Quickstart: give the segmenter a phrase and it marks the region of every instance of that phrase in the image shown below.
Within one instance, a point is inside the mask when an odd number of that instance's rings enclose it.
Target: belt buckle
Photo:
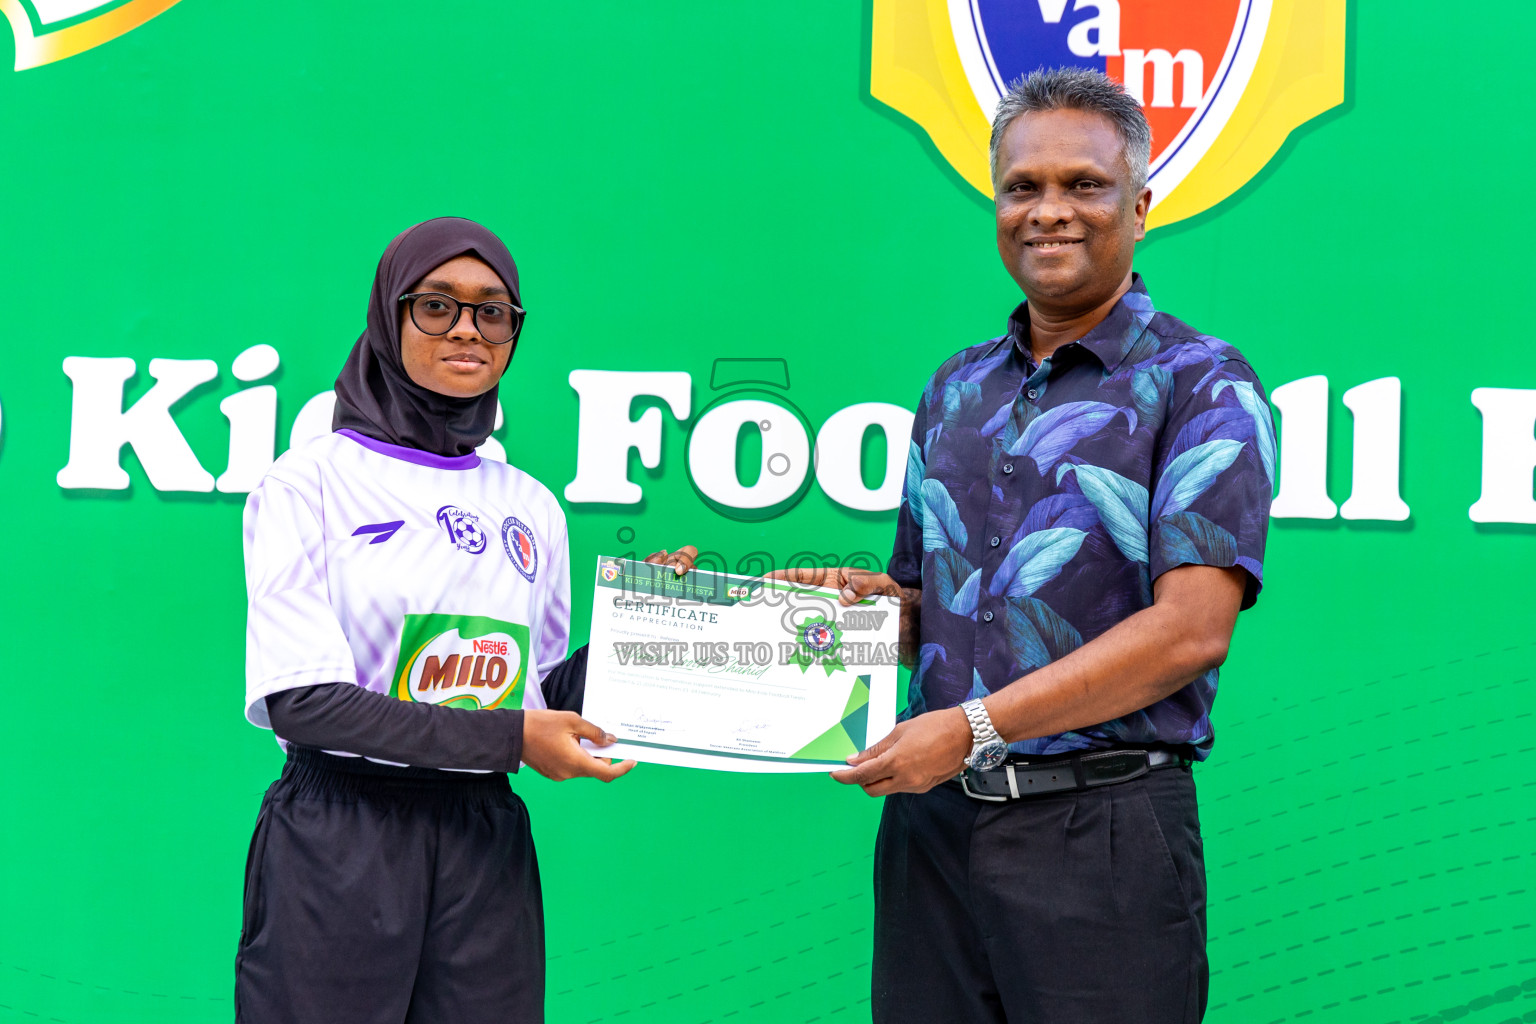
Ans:
[[[969,770],[963,771],[959,776],[963,789],[967,796],[973,799],[986,802],[1007,802],[1011,799],[1017,799],[1019,794],[1014,765],[1010,763],[1004,766],[1012,796],[994,796],[973,791],[968,784]]]

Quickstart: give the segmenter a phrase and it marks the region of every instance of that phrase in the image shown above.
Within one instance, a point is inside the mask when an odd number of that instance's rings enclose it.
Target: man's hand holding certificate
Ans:
[[[733,771],[774,772],[826,771],[846,766],[847,759],[886,736],[895,724],[899,600],[872,596],[851,607],[842,607],[837,590],[693,569],[682,577],[669,567],[616,558],[600,558],[597,567],[590,650],[583,716],[603,723],[618,741],[595,751],[603,756]]]

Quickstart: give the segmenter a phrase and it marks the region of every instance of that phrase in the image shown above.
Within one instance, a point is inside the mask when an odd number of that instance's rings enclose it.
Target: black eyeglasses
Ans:
[[[467,308],[471,311],[475,328],[486,341],[493,344],[505,344],[514,340],[520,331],[526,314],[524,309],[509,302],[501,301],[489,301],[477,303],[463,302],[440,292],[424,292],[401,295],[397,301],[409,303],[410,315],[415,326],[425,334],[439,336],[448,333],[458,321],[462,310]]]

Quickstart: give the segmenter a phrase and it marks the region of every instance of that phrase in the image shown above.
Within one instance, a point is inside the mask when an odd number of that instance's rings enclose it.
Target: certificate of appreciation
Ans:
[[[895,725],[899,600],[880,596],[843,609],[834,590],[694,569],[681,578],[669,567],[618,558],[598,559],[583,716],[619,738],[612,746],[591,749],[601,755],[683,766],[754,772],[830,771],[845,765],[846,758],[882,739]]]

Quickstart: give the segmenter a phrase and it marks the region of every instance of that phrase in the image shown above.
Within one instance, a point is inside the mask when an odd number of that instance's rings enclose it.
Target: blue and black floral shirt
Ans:
[[[1138,275],[1131,289],[1096,328],[1036,366],[1028,356],[1028,310],[1018,307],[1004,336],[963,350],[945,362],[931,378],[917,409],[890,573],[902,586],[923,588],[919,661],[912,675],[907,716],[981,697],[1065,655],[1152,603],[1152,580],[1180,565],[1242,566],[1250,577],[1242,606],[1250,607],[1259,592],[1277,448],[1270,409],[1257,376],[1238,350],[1156,310]],[[1214,669],[1147,709],[1082,731],[1015,742],[1014,751],[1034,755],[1119,745],[1191,745],[1202,759],[1214,740],[1210,717],[1218,680]]]

